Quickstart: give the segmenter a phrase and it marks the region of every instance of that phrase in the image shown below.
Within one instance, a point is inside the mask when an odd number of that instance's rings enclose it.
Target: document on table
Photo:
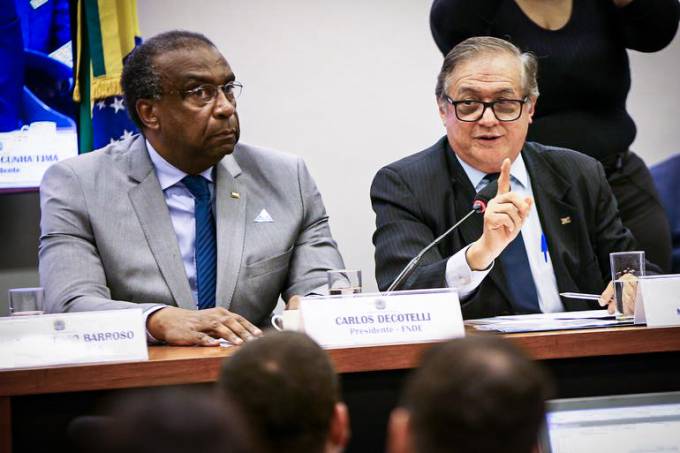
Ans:
[[[590,310],[588,311],[531,314],[523,315],[500,316],[489,318],[466,320],[465,324],[481,331],[496,331],[504,333],[532,332],[539,331],[596,328],[620,326],[633,324],[633,319],[619,320],[605,310]]]

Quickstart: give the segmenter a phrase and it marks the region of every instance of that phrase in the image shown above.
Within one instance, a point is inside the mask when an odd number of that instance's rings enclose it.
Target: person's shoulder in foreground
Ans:
[[[349,439],[349,416],[345,404],[341,402],[339,378],[326,352],[310,338],[304,334],[290,331],[280,332],[269,331],[261,338],[243,346],[232,356],[225,360],[217,386],[219,391],[243,413],[246,422],[265,452],[284,452],[332,453],[342,451]]]
[[[419,368],[410,376],[398,407],[392,413],[389,424],[388,449],[389,453],[418,453],[459,452],[492,453],[496,452],[529,453],[536,451],[539,430],[544,418],[546,399],[552,394],[552,384],[547,375],[539,366],[508,341],[500,337],[476,335],[451,341],[434,347],[426,353]],[[507,411],[510,407],[513,412],[510,416]]]
[[[143,134],[54,166],[46,172],[41,188],[40,273],[48,311],[84,311],[139,307],[144,309],[150,338],[174,344],[216,345],[218,337],[239,343],[262,333],[256,326],[265,323],[281,295],[286,302],[293,298],[323,291],[327,270],[344,266],[330,231],[324,205],[314,182],[300,157],[238,143],[241,129],[235,102],[242,88],[229,64],[209,39],[198,33],[174,30],[155,36],[136,47],[126,60],[121,81],[128,112]]]

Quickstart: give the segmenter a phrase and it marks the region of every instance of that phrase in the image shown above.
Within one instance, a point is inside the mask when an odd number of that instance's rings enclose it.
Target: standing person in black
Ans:
[[[680,5],[676,0],[434,0],[430,17],[431,30],[436,44],[445,56],[458,43],[471,36],[493,36],[509,40],[523,51],[531,51],[538,57],[541,99],[537,106],[527,139],[549,145],[574,149],[597,159],[602,163],[616,199],[623,223],[630,229],[648,258],[666,271],[670,269],[671,245],[668,223],[650,174],[644,162],[628,149],[636,136],[636,125],[626,110],[626,100],[631,81],[627,49],[648,52],[658,51],[671,42],[677,30],[680,13]]]

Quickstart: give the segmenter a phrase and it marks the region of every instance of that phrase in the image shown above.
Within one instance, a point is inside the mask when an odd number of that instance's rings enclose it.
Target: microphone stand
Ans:
[[[398,288],[403,281],[411,275],[424,255],[442,240],[468,218],[479,211],[479,210],[475,208],[469,212],[460,220],[437,238],[414,257],[398,275],[392,283],[383,294],[384,296],[388,296]]]

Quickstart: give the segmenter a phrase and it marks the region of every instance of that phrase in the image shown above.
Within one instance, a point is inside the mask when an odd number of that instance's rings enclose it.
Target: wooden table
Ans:
[[[619,327],[612,329],[598,329],[516,334],[506,336],[548,367],[557,379],[559,396],[586,396],[598,394],[680,390],[680,378],[677,373],[680,363],[680,328]],[[10,452],[12,442],[12,421],[23,398],[31,398],[29,404],[33,404],[37,395],[82,394],[87,392],[171,385],[210,383],[217,379],[222,361],[234,352],[236,348],[212,348],[156,346],[149,348],[149,361],[124,363],[65,366],[0,372],[0,453]],[[329,350],[329,354],[342,378],[343,393],[353,419],[353,439],[359,439],[384,427],[387,414],[396,401],[401,383],[408,370],[418,366],[420,354],[432,344],[412,344]],[[362,417],[373,421],[370,427],[362,423]]]

